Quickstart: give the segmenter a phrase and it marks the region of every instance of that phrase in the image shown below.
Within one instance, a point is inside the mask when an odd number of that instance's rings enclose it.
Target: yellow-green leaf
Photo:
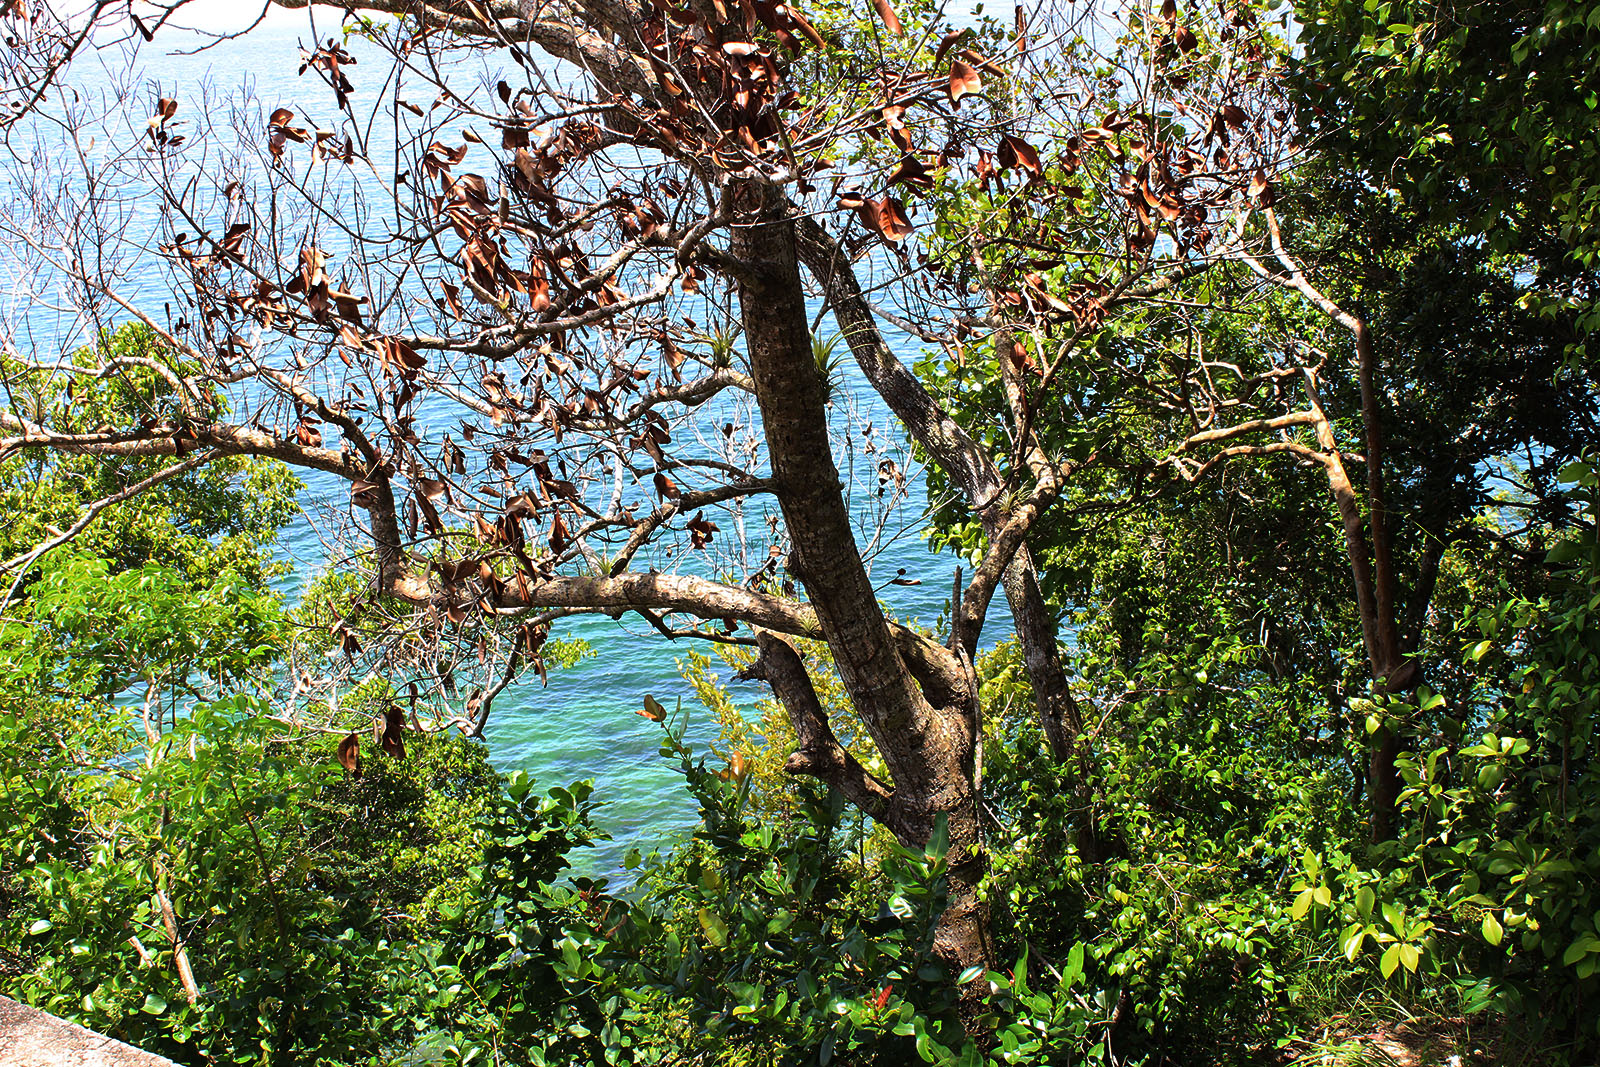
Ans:
[[[720,948],[726,946],[727,936],[727,926],[722,918],[707,908],[701,906],[697,914],[700,925],[708,940],[715,947]]]

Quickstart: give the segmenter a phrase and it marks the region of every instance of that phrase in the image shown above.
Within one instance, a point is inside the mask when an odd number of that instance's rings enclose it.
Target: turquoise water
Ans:
[[[492,760],[503,769],[524,769],[547,786],[584,778],[596,779],[601,823],[613,839],[594,851],[587,866],[593,872],[615,872],[626,849],[665,847],[694,822],[695,811],[673,768],[659,755],[662,728],[635,714],[647,693],[671,709],[681,699],[690,716],[689,738],[703,751],[715,730],[679,673],[679,660],[691,651],[712,652],[706,643],[668,642],[642,620],[630,616],[617,621],[597,616],[559,622],[553,636],[584,639],[596,654],[572,668],[552,673],[546,688],[534,676],[501,694],[486,733]],[[74,75],[86,93],[114,91],[120,85],[136,90],[132,113],[158,95],[175,96],[184,108],[206,99],[214,109],[235,94],[253,92],[267,109],[303,96],[325,106],[326,89],[298,75],[298,43],[313,39],[303,13],[275,12],[269,22],[239,39],[222,41],[196,55],[175,55],[173,49],[193,49],[193,39],[160,37],[138,55],[133,80],[117,75],[125,57],[108,51],[99,70],[80,68]],[[870,563],[875,583],[895,617],[932,626],[948,606],[954,558],[929,553],[920,534],[926,501],[924,484],[904,454],[901,430],[847,359],[841,373],[838,431],[871,423],[879,447],[890,450],[913,477],[906,502],[893,510]],[[290,528],[281,549],[295,564],[295,573],[283,586],[289,598],[325,565],[324,532],[308,521]],[[81,339],[76,325],[40,306],[9,312],[31,328],[18,342],[31,341],[34,348],[71,347]],[[837,460],[862,486],[858,509],[865,545],[871,537],[875,464],[883,452],[870,455],[857,446]],[[348,488],[316,476],[309,478],[301,502],[310,517],[325,503],[346,509]],[[132,202],[127,211],[127,230],[155,235],[157,220],[150,205]],[[134,264],[131,288],[149,298],[162,294],[160,274]],[[359,64],[353,72],[358,108],[381,74]],[[764,686],[736,682],[731,692],[748,708],[764,695]],[[895,333],[888,338],[906,360],[916,357],[918,346],[909,338]],[[993,636],[1008,623],[1001,603],[992,613],[986,636]],[[331,26],[326,9],[319,14],[318,37],[329,37]],[[724,521],[721,537],[732,538],[732,526]],[[429,410],[419,410],[421,431]]]

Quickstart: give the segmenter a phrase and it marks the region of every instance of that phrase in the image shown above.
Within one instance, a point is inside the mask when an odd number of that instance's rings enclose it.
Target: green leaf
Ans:
[[[697,913],[699,923],[708,940],[714,947],[721,948],[727,944],[728,927],[725,921],[714,912],[705,907],[700,907]]]
[[[1356,905],[1358,912],[1363,918],[1370,917],[1375,903],[1375,891],[1368,885],[1362,885],[1356,894]]]
[[[1572,965],[1592,953],[1600,951],[1600,943],[1591,934],[1583,934],[1568,947],[1561,958],[1564,965]]]
[[[1558,474],[1558,481],[1564,484],[1592,485],[1597,476],[1596,467],[1580,461],[1570,463],[1561,468]]]
[[[1061,982],[1061,988],[1069,988],[1083,975],[1085,951],[1083,943],[1079,942],[1075,944],[1069,952]]]
[[[1485,911],[1481,924],[1481,931],[1485,940],[1492,946],[1498,946],[1502,942],[1504,931],[1501,923],[1494,914]]]
[[[1420,962],[1420,953],[1415,945],[1408,943],[1403,943],[1398,946],[1400,962],[1409,972],[1415,972]]]
[[[1340,943],[1341,951],[1352,964],[1360,953],[1363,944],[1367,935],[1367,929],[1358,923],[1347,928],[1341,936]]]
[[[1291,909],[1291,917],[1297,921],[1303,919],[1309,911],[1313,902],[1313,890],[1308,888],[1297,895]]]
[[[46,932],[52,929],[53,925],[51,921],[46,919],[39,919],[31,924],[28,931],[29,935],[35,936]]]
[[[149,992],[146,997],[140,1010],[153,1015],[159,1015],[166,1011],[168,1004],[160,995],[154,992]]]
[[[1380,961],[1380,971],[1386,979],[1391,977],[1400,965],[1400,944],[1393,944],[1383,954]]]
[[[937,861],[943,859],[948,849],[949,842],[947,814],[941,813],[936,817],[934,828],[929,841],[925,849],[925,853],[929,860]]]
[[[726,983],[726,990],[734,996],[738,1003],[732,1010],[731,1014],[736,1016],[750,1014],[756,1011],[759,1006],[763,991],[761,986],[749,983],[731,981]]]

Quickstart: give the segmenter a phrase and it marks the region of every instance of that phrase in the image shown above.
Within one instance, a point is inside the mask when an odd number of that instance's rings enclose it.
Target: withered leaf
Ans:
[[[1069,304],[1052,294],[1045,279],[1037,273],[1029,273],[1025,275],[1025,279],[1034,290],[1037,297],[1054,310],[1066,312],[1071,310]]]
[[[953,30],[945,34],[942,38],[934,53],[933,62],[936,66],[940,62],[951,47],[971,36],[973,31],[969,29]]]
[[[1019,341],[1013,341],[1009,355],[1010,360],[1014,368],[1020,371],[1034,368],[1035,361],[1025,345]]]
[[[1036,150],[1027,142],[1013,135],[1004,135],[997,149],[997,161],[1002,169],[1022,168],[1036,175],[1042,174],[1041,160]]]
[[[396,759],[405,759],[405,749],[403,737],[403,713],[397,705],[391,705],[386,708],[382,718],[376,724],[377,743],[383,752]]]
[[[1271,206],[1272,196],[1272,185],[1262,168],[1257,168],[1251,177],[1248,188],[1248,195],[1252,198],[1259,198],[1264,206]]]
[[[705,519],[702,511],[698,511],[692,520],[686,524],[690,534],[692,547],[697,550],[703,550],[712,540],[713,534],[721,528],[715,524]]]
[[[903,27],[893,7],[888,0],[873,0],[874,6],[885,27],[891,33],[899,36],[903,31]]]
[[[328,630],[339,638],[342,650],[347,658],[354,658],[361,650],[361,645],[355,633],[344,619],[336,619]]]
[[[958,106],[962,97],[979,92],[981,88],[981,79],[977,71],[966,63],[958,59],[951,62],[948,81],[948,92],[953,103]]]
[[[844,209],[858,210],[864,207],[867,201],[863,193],[858,189],[845,189],[838,192],[837,206]]]
[[[359,741],[357,733],[351,732],[342,739],[337,748],[337,758],[340,764],[356,778],[361,776]]]
[[[665,708],[651,695],[647,694],[644,698],[644,708],[635,713],[657,723],[664,721],[666,714]]]
[[[547,640],[549,632],[548,626],[535,623],[526,623],[519,630],[518,635],[519,647],[525,653],[531,655],[537,654]]]
[[[320,447],[323,442],[322,434],[316,427],[317,420],[310,416],[303,416],[297,424],[295,434],[297,442],[303,447]]]
[[[914,227],[910,221],[903,202],[893,196],[885,196],[881,202],[867,201],[873,217],[872,226],[886,241],[898,242],[913,231]]]
[[[355,480],[351,486],[351,500],[354,505],[368,509],[372,508],[376,502],[379,486],[375,483],[363,480]]]
[[[414,502],[420,511],[430,537],[443,533],[444,527],[440,514],[428,495],[424,492],[414,497]]]
[[[1006,70],[991,60],[971,48],[965,48],[960,51],[959,55],[976,68],[998,78],[1004,78],[1007,74]]]
[[[480,512],[472,512],[476,537],[480,543],[493,544],[498,540],[499,532],[495,526],[487,521]]]
[[[888,184],[903,183],[916,187],[929,188],[933,187],[933,180],[922,160],[912,155],[906,155],[887,179]]]
[[[816,47],[825,47],[826,41],[815,28],[800,12],[789,6],[778,6],[778,10],[786,13],[791,23]]]
[[[554,516],[549,539],[549,544],[553,554],[560,555],[571,543],[570,533],[561,514],[557,512]]]
[[[381,362],[387,372],[395,373],[407,381],[413,381],[420,370],[426,366],[426,359],[398,337],[384,336],[376,339]]]
[[[452,561],[436,561],[434,565],[439,571],[442,579],[447,585],[458,583],[478,573],[480,560],[476,557],[469,557],[460,560]]]

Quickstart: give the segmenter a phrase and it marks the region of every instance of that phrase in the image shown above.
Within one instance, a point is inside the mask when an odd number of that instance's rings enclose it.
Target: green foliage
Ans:
[[[442,907],[437,942],[422,942],[432,964],[424,986],[435,997],[433,1030],[417,1042],[448,1061],[529,1064],[599,1063],[614,1034],[590,990],[604,976],[592,959],[602,943],[590,929],[597,894],[585,880],[576,888],[551,885],[568,866],[567,853],[597,838],[590,822],[590,783],[582,782],[538,796],[528,775],[517,771],[487,803],[476,824],[482,859],[468,870],[460,900]]]
[[[1424,0],[1309,0],[1294,5],[1303,28],[1305,121],[1320,134],[1318,148],[1397,188],[1413,207],[1433,219],[1464,223],[1494,250],[1528,256],[1540,276],[1537,303],[1553,314],[1576,314],[1586,333],[1600,325],[1592,290],[1570,284],[1600,263],[1600,151],[1593,134],[1600,87],[1600,6],[1580,0],[1533,0],[1463,5]]]
[[[1115,995],[1089,988],[1084,945],[1067,950],[1059,968],[1030,958],[1026,946],[1012,969],[951,975],[933,954],[933,931],[943,906],[946,840],[941,828],[923,849],[888,841],[870,853],[863,850],[859,824],[845,817],[844,799],[809,782],[791,786],[781,807],[757,802],[758,778],[709,769],[683,741],[684,718],[667,724],[662,754],[676,760],[701,808],[702,827],[680,851],[643,858],[639,885],[621,898],[593,897],[595,935],[563,945],[558,971],[588,980],[610,1020],[602,1030],[607,1064],[688,1062],[710,1065],[936,1064],[950,1066],[1074,1063],[1099,1055],[1115,1008]],[[991,1038],[979,1043],[965,1034],[954,1013],[958,986],[984,981]]]
[[[1215,1063],[1254,1062],[1295,1024],[1313,961],[1311,940],[1296,930],[1281,886],[1307,846],[1347,832],[1357,822],[1336,763],[1314,756],[1284,759],[1294,737],[1283,704],[1294,692],[1253,675],[1260,651],[1233,639],[1154,648],[1135,664],[1086,658],[1088,676],[1100,678],[1099,700],[1116,709],[1115,720],[1094,739],[1095,791],[1087,797],[1050,758],[1037,726],[1015,648],[1003,645],[982,666],[992,757],[986,758],[986,791],[1007,828],[996,833],[991,898],[998,915],[997,935],[1059,960],[1079,948],[1092,981],[1102,989],[1102,1025],[1082,1036],[1081,1058],[1105,1056],[1107,1034],[1117,1060],[1177,1052]],[[1101,862],[1085,861],[1078,836],[1086,803],[1099,815]]]
[[[531,1050],[528,1034],[549,1034],[552,1048],[570,1039],[559,1002],[527,981],[549,953],[529,956],[529,931],[507,926],[508,915],[541,926],[577,907],[545,891],[571,850],[589,842],[587,785],[534,799],[525,775],[502,785],[481,744],[449,735],[411,735],[404,760],[378,756],[350,777],[335,760],[336,736],[279,720],[260,699],[232,694],[239,688],[269,692],[291,632],[279,600],[231,570],[194,577],[157,561],[129,566],[62,553],[48,557],[18,608],[0,623],[0,961],[13,995],[125,1040],[193,1064],[345,1064],[478,1050],[513,1038]],[[374,679],[366,699],[392,697],[387,681]],[[359,711],[359,688],[345,704]]]
[[[1001,958],[1016,961],[1008,970],[949,975],[931,954],[931,936],[942,902],[943,847],[937,835],[926,849],[908,849],[846,813],[841,797],[777,771],[794,740],[769,706],[755,729],[709,675],[704,657],[692,659],[685,674],[740,752],[745,774],[711,770],[684,744],[682,715],[668,722],[663,755],[676,759],[701,807],[703,827],[683,850],[644,861],[640,896],[623,911],[602,961],[630,1003],[618,1032],[656,1036],[698,1063],[1037,1064],[1097,1062],[1127,1055],[1121,994],[1126,972],[1144,972],[1153,959],[1072,940],[1089,928],[1081,919],[1085,873],[1062,838],[1070,828],[1060,769],[1037,755],[1043,746],[1020,708],[1029,697],[1012,649],[981,664],[991,713],[991,797],[1016,804],[1017,824],[1035,827],[1028,835],[998,831],[990,901],[1006,918],[997,928]],[[987,982],[987,1040],[974,1043],[954,1021],[955,992],[970,982]],[[822,664],[813,664],[813,677],[842,725],[850,718],[830,697],[836,683]],[[660,1054],[649,1038],[634,1038],[636,1063]],[[1134,911],[1107,902],[1127,920],[1121,930],[1135,930]],[[1143,886],[1146,870],[1130,865],[1127,884]],[[1232,920],[1240,930],[1259,926],[1241,910]]]
[[[351,899],[325,890],[317,876],[343,860],[342,842],[319,825],[306,801],[339,768],[322,752],[307,760],[303,747],[284,744],[244,700],[200,707],[142,755],[100,768],[74,767],[71,747],[27,745],[28,723],[12,715],[4,723],[6,809],[14,813],[5,829],[21,892],[6,933],[27,964],[18,989],[26,1000],[152,1050],[196,1062],[340,1062],[382,1042],[390,1033],[383,1001],[395,991],[371,979],[392,970],[390,946],[351,927]],[[200,995],[192,1004],[177,961],[180,951],[193,970]],[[49,812],[52,830],[25,812]]]
[[[589,842],[585,785],[535,798],[525,775],[502,781],[484,766],[482,746],[456,737],[415,738],[404,761],[383,760],[353,783],[333,759],[332,737],[288,735],[247,699],[198,707],[141,754],[86,767],[74,746],[40,736],[21,716],[0,718],[0,779],[4,784],[5,891],[0,951],[16,976],[11,986],[23,999],[135,1044],[193,1063],[348,1064],[422,1048],[462,1056],[510,1041],[515,1048],[565,1047],[573,1041],[550,964],[552,919],[578,912],[575,900],[548,892],[569,850]],[[179,949],[162,916],[168,903],[199,993],[192,1004],[176,961]]]
[[[276,595],[260,592],[235,572],[224,572],[197,583],[168,567],[153,563],[114,573],[111,561],[66,555],[57,559],[30,588],[27,620],[0,623],[0,654],[11,678],[0,698],[41,715],[57,701],[109,700],[137,685],[159,691],[193,693],[208,685],[213,691],[260,676],[272,662],[283,624]]]
[[[296,515],[295,493],[301,485],[284,464],[245,457],[218,458],[106,509],[73,543],[74,551],[112,561],[114,570],[159,562],[192,579],[232,571],[257,585],[284,570],[266,552],[280,529]],[[67,378],[1,363],[14,405],[37,419],[49,413],[53,424],[77,433],[146,422],[182,422],[185,417],[170,381],[157,368],[179,376],[191,371],[143,324],[131,323],[104,334],[93,350],[84,349],[68,357],[75,366],[110,368]],[[84,508],[154,474],[177,461],[172,456],[90,456],[35,450],[0,459],[0,508],[9,520],[0,526],[0,559],[15,560],[81,518]],[[196,397],[201,418],[224,412],[217,396]]]
[[[480,824],[490,817],[503,789],[501,777],[489,763],[487,747],[449,734],[408,734],[405,760],[383,759],[363,761],[361,776],[339,775],[324,783],[312,802],[323,825],[352,845],[341,864],[328,866],[321,876],[327,889],[359,902],[368,914],[367,923],[395,940],[424,939],[446,909],[467,907],[477,892],[470,872],[483,861],[484,848],[494,835]],[[312,747],[309,758],[328,759],[333,747],[326,737]]]
[[[946,973],[932,958],[932,928],[942,908],[943,844],[937,839],[918,851],[897,846],[871,868],[860,865],[855,819],[846,819],[843,799],[807,784],[794,787],[792,802],[778,809],[752,803],[750,776],[709,770],[683,740],[684,716],[667,725],[662,754],[676,760],[701,808],[702,826],[681,852],[646,860],[636,900],[613,902],[603,924],[611,926],[594,976],[601,994],[617,1010],[616,1049],[636,1048],[632,1062],[653,1063],[676,1045],[698,1062],[724,1064],[904,1063],[920,1052],[947,1057],[962,1044]]]
[[[1253,278],[1223,266],[1177,282],[1156,303],[1097,322],[1053,378],[1057,393],[1028,413],[1045,453],[1088,465],[1029,537],[1047,593],[1072,627],[1068,656],[1089,722],[1077,763],[1049,759],[1015,648],[982,658],[983,786],[991,867],[983,889],[1003,970],[949,975],[932,953],[946,874],[943,839],[908,849],[816,784],[783,771],[794,734],[774,703],[749,722],[698,654],[683,669],[722,732],[708,759],[697,758],[675,717],[661,745],[701,807],[701,829],[671,855],[629,856],[634,886],[566,879],[569,853],[595,839],[588,782],[540,795],[525,776],[497,777],[478,743],[408,735],[405,761],[375,755],[355,778],[339,768],[328,736],[275,720],[263,700],[285,655],[334,651],[336,621],[385,615],[350,570],[320,579],[292,615],[268,591],[271,538],[292,515],[295,481],[276,463],[218,460],[108,509],[74,544],[25,565],[26,596],[0,624],[0,963],[25,999],[190,1063],[851,1064],[1257,1063],[1339,1015],[1373,1004],[1507,1017],[1553,1063],[1593,1063],[1600,1045],[1591,1007],[1600,987],[1600,789],[1592,769],[1600,687],[1600,559],[1595,493],[1595,380],[1583,356],[1600,256],[1599,11],[1565,0],[1444,6],[1432,0],[1303,0],[1299,12],[1301,120],[1321,154],[1275,190],[1288,239],[1324,289],[1372,326],[1406,642],[1425,663],[1428,684],[1402,696],[1373,693],[1326,478],[1285,462],[1235,463],[1182,486],[1158,464],[1195,426],[1182,410],[1201,338],[1223,412],[1258,403],[1292,345],[1327,351],[1318,382],[1341,443],[1360,439],[1350,341],[1295,297],[1255,297]],[[1122,162],[1044,143],[1080,131],[1033,129],[1046,173],[991,182],[935,166],[920,229],[958,304],[1036,269],[1043,291],[1097,282],[1063,262],[1061,249],[1106,243],[1095,191],[1116,187]],[[21,411],[79,430],[219,416],[217,396],[179,397],[171,381],[189,371],[148,329],[129,325],[69,358],[86,373],[64,378],[5,366]],[[11,561],[173,458],[19,454],[0,460],[0,559]],[[798,56],[792,73],[839,115],[898,60],[931,60],[933,5],[901,6],[910,34],[886,35],[875,12],[829,1],[808,12],[846,57]],[[1039,330],[1005,351],[982,339],[924,358],[917,371],[976,439],[1005,449],[1003,359],[1030,372],[1060,356],[1059,339]],[[1362,799],[1368,738],[1383,729],[1404,738],[1398,839],[1370,846]],[[819,648],[807,660],[839,737],[871,770],[885,774]],[[951,502],[936,515],[931,541],[976,561],[986,546],[977,518]],[[981,107],[1002,126],[1033,87],[986,73]],[[898,164],[901,147],[867,137],[834,147],[853,170]],[[376,673],[340,700],[352,715],[391,703],[394,683]],[[981,981],[988,989],[980,1041],[956,1021],[957,993]],[[1082,90],[1114,101],[1123,71],[1085,65]],[[704,338],[718,366],[734,359],[735,336]],[[552,641],[545,662],[573,663],[586,649]],[[840,358],[833,339],[814,346],[830,381]],[[1020,195],[1073,180],[1084,197]],[[985,19],[974,42],[997,53],[998,28]],[[1210,38],[1185,77],[1206,78]]]
[[[1460,987],[1470,1006],[1512,1013],[1552,1045],[1552,1062],[1586,1063],[1600,1047],[1600,1032],[1585,1005],[1600,982],[1600,933],[1595,924],[1600,902],[1600,782],[1593,763],[1600,673],[1600,575],[1594,556],[1594,469],[1578,464],[1567,471],[1586,522],[1550,554],[1572,562],[1553,571],[1549,590],[1534,596],[1502,586],[1496,602],[1468,613],[1461,630],[1462,664],[1478,682],[1467,698],[1447,709],[1443,698],[1423,692],[1422,710],[1436,708],[1444,715],[1438,731],[1402,761],[1407,830],[1376,870],[1343,857],[1334,879],[1338,900],[1320,902],[1340,923],[1340,945],[1352,959],[1366,946],[1378,951],[1384,976],[1421,966]],[[1378,905],[1389,928],[1367,921]]]

